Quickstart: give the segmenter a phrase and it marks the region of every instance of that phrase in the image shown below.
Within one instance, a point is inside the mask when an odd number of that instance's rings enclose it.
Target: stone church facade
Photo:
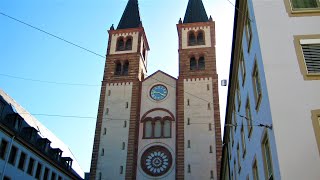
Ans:
[[[177,25],[179,48],[179,75],[177,79],[159,70],[146,78],[149,46],[148,41],[140,18],[137,0],[129,0],[121,19],[116,29],[112,26],[109,31],[109,37],[106,62],[102,84],[91,164],[90,179],[98,180],[103,179],[195,179],[218,179],[220,171],[221,151],[221,133],[218,88],[218,77],[216,68],[215,43],[215,24],[212,18],[208,18],[202,0],[189,0],[184,20],[180,19]]]

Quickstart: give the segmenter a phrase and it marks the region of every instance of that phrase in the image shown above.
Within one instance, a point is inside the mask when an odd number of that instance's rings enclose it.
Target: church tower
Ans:
[[[216,67],[215,34],[215,24],[212,19],[208,17],[203,4],[201,0],[189,0],[184,20],[180,20],[177,26],[179,41],[179,76],[177,82],[177,141],[176,157],[177,179],[219,179],[220,165],[222,150],[220,118],[218,88],[218,77]]]
[[[106,60],[102,84],[99,104],[91,163],[90,176],[90,180],[111,179],[135,179],[136,172],[137,150],[137,140],[140,107],[140,100],[141,82],[144,78],[146,73],[147,59],[147,53],[149,49],[148,43],[144,29],[141,22],[137,0],[129,0],[119,23],[116,29],[112,25],[108,31],[109,35]]]
[[[116,29],[112,25],[109,31],[109,37],[106,62],[102,84],[97,120],[90,173],[90,180],[146,180],[157,179],[161,180],[204,179],[218,179],[220,170],[221,142],[220,121],[218,91],[218,77],[216,69],[215,46],[215,26],[210,16],[209,20],[201,0],[189,0],[184,20],[180,20],[177,26],[179,41],[179,75],[178,79],[159,70],[145,78],[147,63],[147,56],[149,49],[148,42],[140,18],[137,0],[129,0],[121,19]]]

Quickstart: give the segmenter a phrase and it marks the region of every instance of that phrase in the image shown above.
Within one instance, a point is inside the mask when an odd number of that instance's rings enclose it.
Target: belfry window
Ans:
[[[127,59],[125,62],[121,63],[120,61],[116,61],[115,64],[115,75],[128,75],[129,67],[129,63]]]
[[[124,41],[123,37],[120,37],[117,41],[117,46],[116,50],[119,51],[123,51],[124,49]]]
[[[205,44],[204,40],[204,36],[202,35],[204,35],[202,31],[199,31],[197,35],[197,44],[200,45],[204,45]]]
[[[125,46],[125,50],[132,50],[132,39],[130,36],[126,41]]]
[[[205,45],[205,34],[203,30],[199,30],[196,32],[195,32],[192,30],[188,32],[188,46],[204,45]]]
[[[205,60],[204,56],[202,56],[198,59],[194,58],[196,57],[191,57],[190,60],[190,70],[205,70]]]
[[[126,61],[123,66],[122,76],[123,75],[128,75],[129,63],[130,62]]]
[[[190,59],[190,70],[196,70],[197,68],[197,63],[195,58],[193,57],[191,58]]]
[[[144,122],[144,133],[143,137],[147,139],[154,138],[170,138],[171,136],[171,124],[172,118],[168,117],[160,118],[162,117],[157,117],[153,118],[149,117],[143,120]]]
[[[121,71],[122,67],[121,63],[118,61],[117,60],[115,67],[116,65],[115,70],[115,75],[121,75]]]
[[[189,31],[188,44],[190,46],[196,45],[196,39],[194,31],[191,31],[190,33]]]
[[[200,57],[198,61],[198,69],[200,70],[204,70],[205,68],[205,61],[204,57]]]
[[[123,51],[132,50],[133,40],[134,39],[130,36],[126,36],[128,37],[123,38],[125,37],[119,37],[117,40],[116,51]]]

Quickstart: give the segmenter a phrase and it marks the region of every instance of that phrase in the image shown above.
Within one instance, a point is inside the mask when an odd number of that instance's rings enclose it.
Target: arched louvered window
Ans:
[[[204,35],[203,31],[199,31],[197,35],[197,44],[200,45],[204,45],[205,43],[204,39]]]
[[[122,66],[120,62],[121,61],[117,61],[115,64],[115,75],[121,75],[121,70]]]
[[[198,61],[198,69],[200,70],[204,70],[205,68],[205,58],[204,57],[200,57]]]
[[[119,51],[123,51],[124,49],[124,41],[123,37],[119,37],[121,38],[118,38],[117,42],[117,46],[116,50]]]
[[[132,50],[132,39],[130,36],[126,41],[125,46],[125,50]]]
[[[124,65],[123,63],[123,70],[122,75],[128,75],[129,66],[129,62],[128,61],[125,61]]]
[[[196,45],[196,40],[195,33],[192,31],[190,31],[188,37],[188,45],[191,46]]]
[[[196,70],[197,68],[197,63],[195,58],[193,57],[191,57],[190,60],[190,70]]]
[[[163,126],[163,134],[164,132],[163,136],[166,137],[171,137],[171,122],[169,120],[165,120]]]

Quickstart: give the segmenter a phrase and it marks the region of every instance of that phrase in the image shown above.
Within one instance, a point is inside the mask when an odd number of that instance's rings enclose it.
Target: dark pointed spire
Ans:
[[[126,7],[124,12],[118,25],[117,29],[121,29],[134,28],[141,27],[142,25],[140,18],[138,3],[138,0],[129,0]]]
[[[202,0],[189,0],[187,8],[184,19],[183,23],[187,23],[204,22],[208,22],[208,17],[206,11],[202,2]]]

